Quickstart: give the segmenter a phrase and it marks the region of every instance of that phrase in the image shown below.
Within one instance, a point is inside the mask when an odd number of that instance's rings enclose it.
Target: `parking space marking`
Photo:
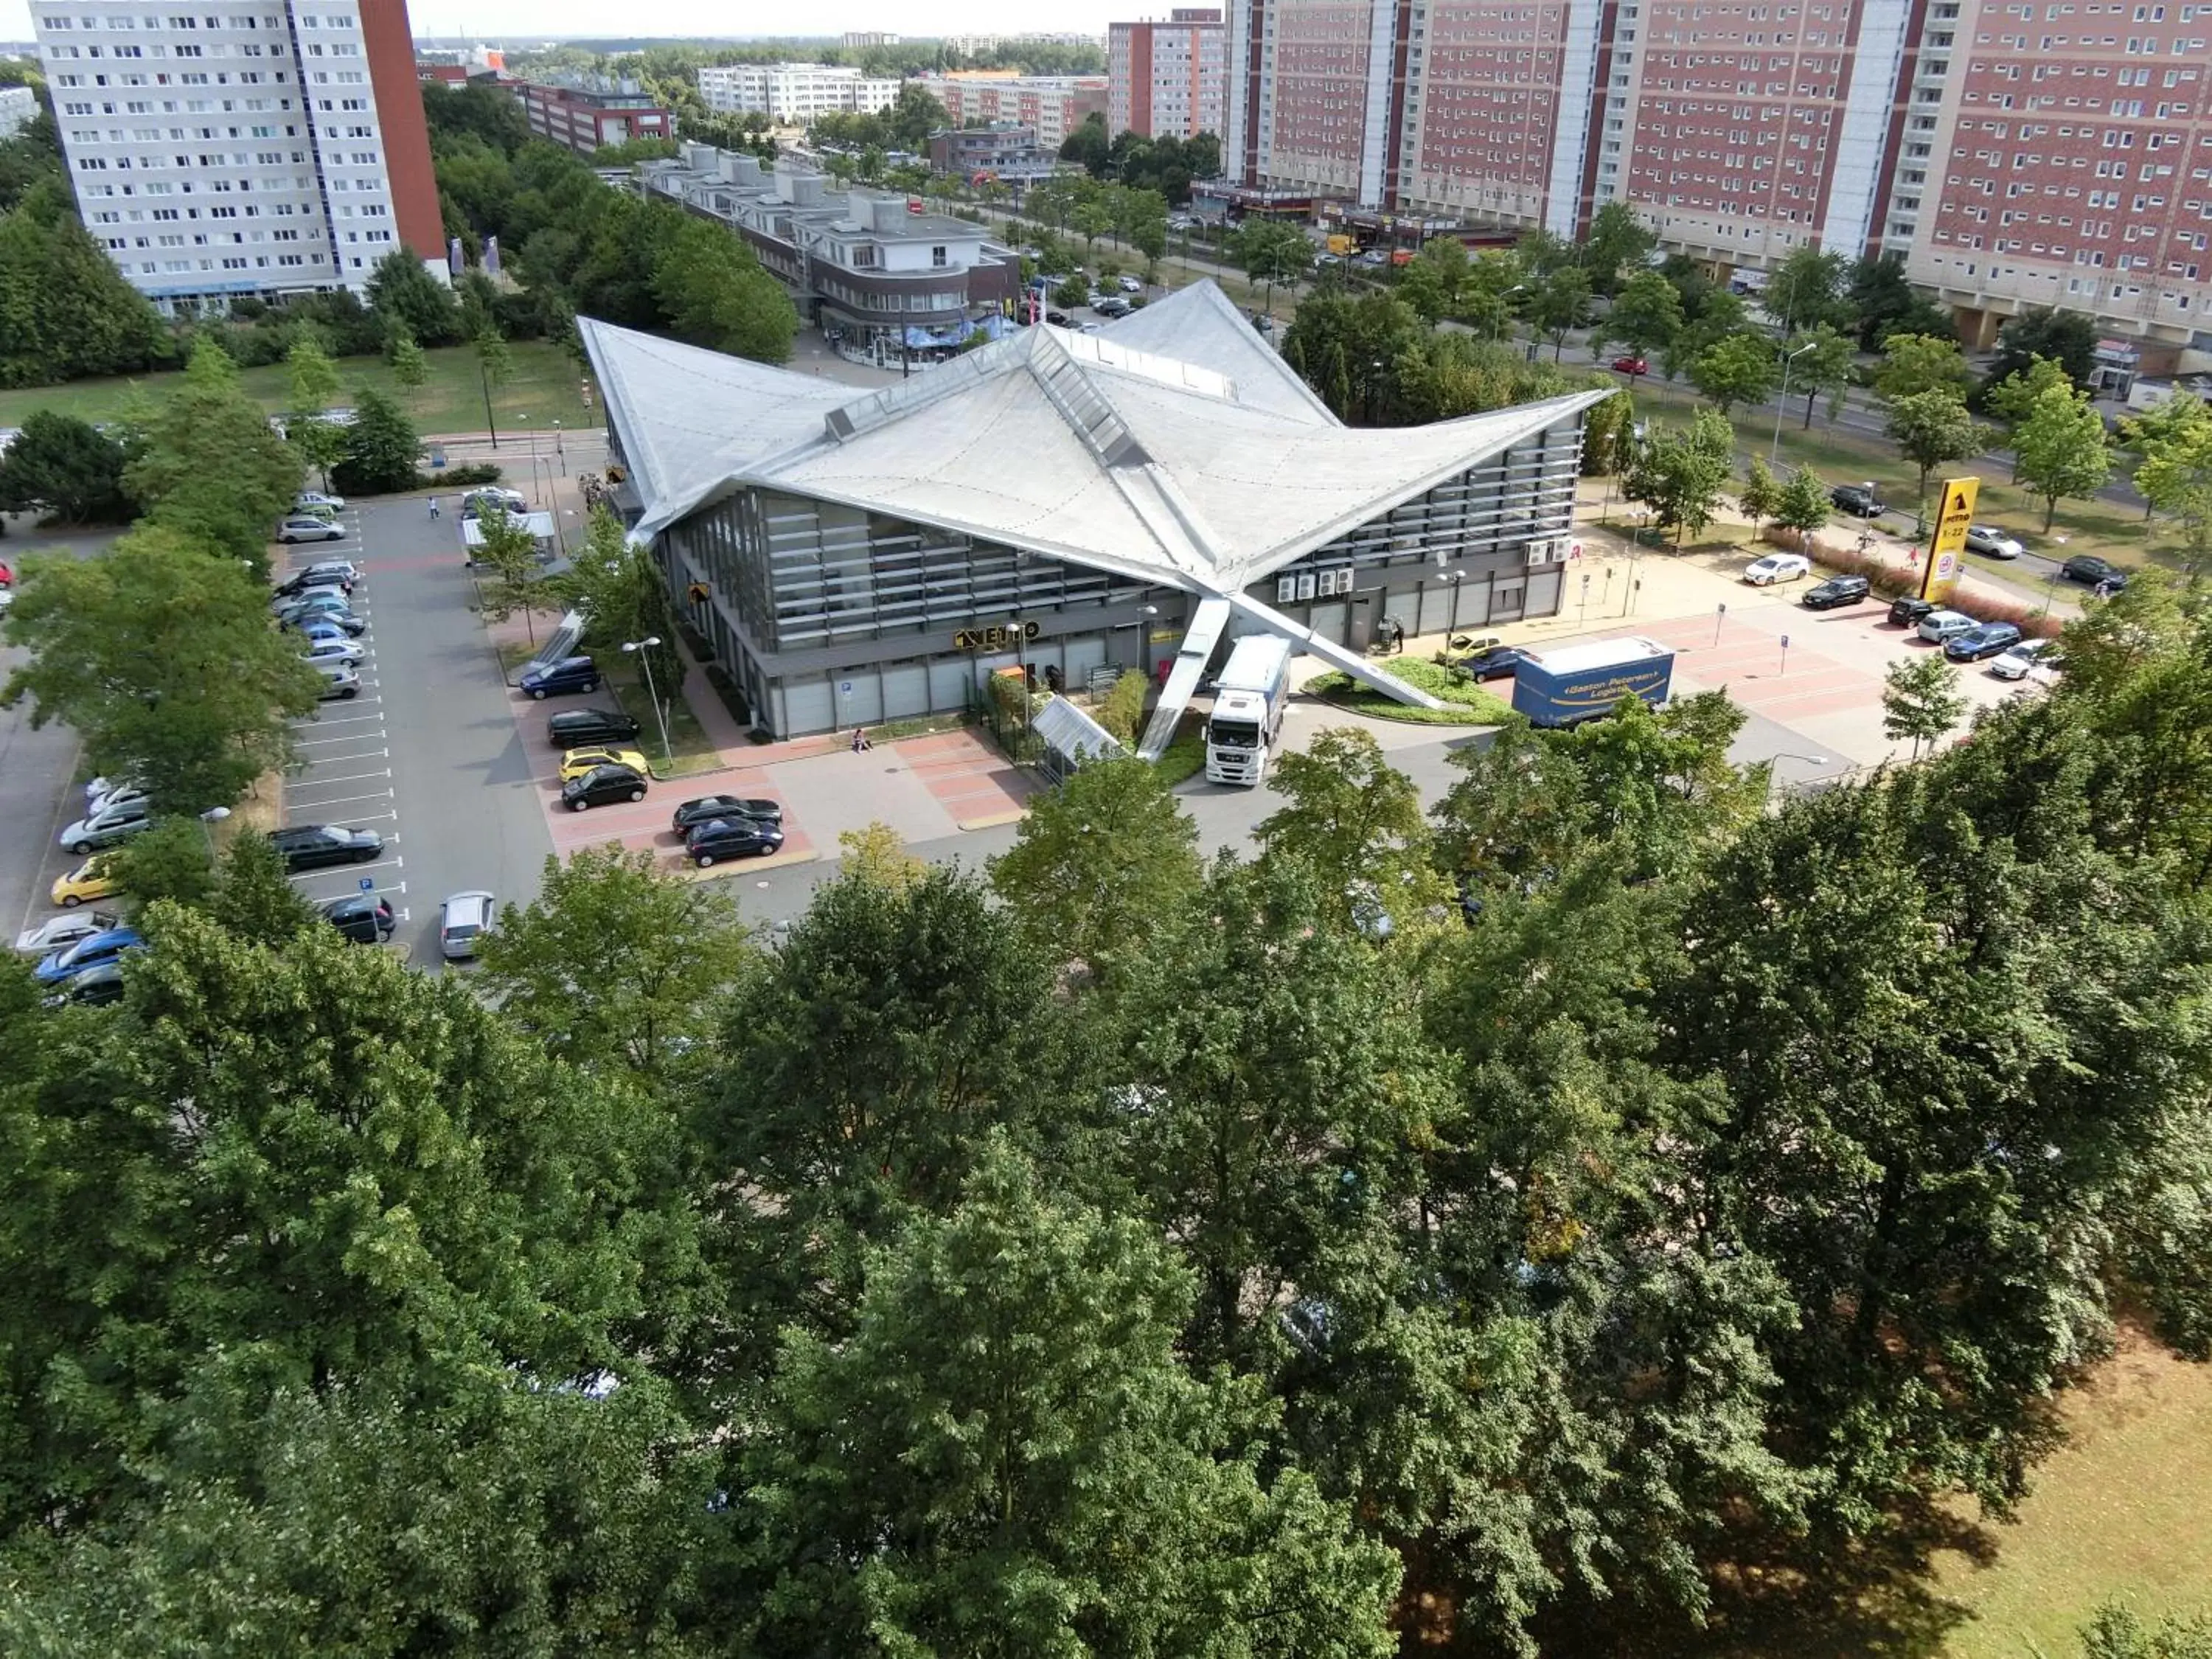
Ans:
[[[397,868],[404,866],[404,859],[397,857],[389,860],[380,860],[346,866],[344,870],[362,871],[381,868]],[[296,881],[343,874],[345,871],[314,870],[292,872],[288,878]]]
[[[293,723],[293,729],[301,730],[311,726],[328,726],[355,723],[369,723],[380,722],[384,717],[380,714],[371,714],[348,717],[343,719],[325,720],[318,718]]]
[[[319,810],[363,801],[392,799],[396,793],[391,788],[368,794],[352,795],[313,801],[297,802],[298,805]],[[380,816],[396,816],[396,814],[386,814]]]
[[[392,775],[392,769],[387,768],[378,771],[349,775],[336,778],[315,778],[310,781],[314,786],[362,781],[380,777],[388,778]],[[343,763],[334,759],[313,763],[319,765]]]

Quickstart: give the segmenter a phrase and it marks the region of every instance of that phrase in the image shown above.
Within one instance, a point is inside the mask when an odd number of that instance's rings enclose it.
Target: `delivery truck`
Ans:
[[[1262,781],[1273,750],[1278,744],[1292,647],[1291,641],[1273,635],[1254,635],[1237,641],[1217,683],[1213,706],[1206,727],[1206,777],[1210,781],[1255,787]]]
[[[1655,707],[1665,702],[1670,688],[1674,650],[1648,638],[1632,636],[1528,653],[1516,665],[1512,707],[1539,727],[1565,727],[1612,713],[1624,696],[1635,696]]]

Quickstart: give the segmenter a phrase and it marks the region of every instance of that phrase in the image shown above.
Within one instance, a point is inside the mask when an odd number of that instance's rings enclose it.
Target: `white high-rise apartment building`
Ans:
[[[803,125],[830,113],[877,113],[889,108],[897,99],[902,83],[898,78],[866,76],[855,68],[808,63],[707,66],[697,71],[698,88],[709,111],[720,114],[763,112],[781,125]]]
[[[225,305],[234,296],[365,286],[379,258],[404,246],[442,273],[444,241],[404,0],[231,0],[217,11],[212,0],[31,0],[33,19],[66,161],[84,222],[128,279],[161,307]]]

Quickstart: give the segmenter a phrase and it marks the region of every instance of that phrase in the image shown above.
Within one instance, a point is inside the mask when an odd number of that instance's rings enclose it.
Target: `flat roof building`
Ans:
[[[805,320],[820,325],[842,350],[892,368],[907,364],[911,348],[959,343],[970,325],[1009,311],[1020,287],[1018,256],[990,242],[983,227],[969,221],[921,211],[921,198],[878,190],[842,186],[802,159],[782,156],[771,167],[755,155],[686,143],[676,158],[644,163],[634,172],[640,188],[732,226],[791,295]]]
[[[405,246],[442,277],[446,246],[404,0],[284,0],[278,10],[187,15],[147,0],[37,0],[32,9],[66,164],[84,223],[128,280],[161,307],[225,308],[233,297],[365,286],[380,258]]]
[[[1150,137],[1187,137],[1204,131],[1220,136],[1225,116],[1225,38],[1222,11],[1217,8],[1174,9],[1168,21],[1112,22],[1109,29],[1109,132],[1134,131]]]
[[[674,136],[672,113],[635,82],[558,84],[524,81],[515,85],[532,131],[586,156],[600,148],[635,140],[668,139]]]
[[[957,71],[921,77],[921,84],[944,105],[954,125],[1011,124],[1027,126],[1036,133],[1038,145],[1056,153],[1065,141],[1094,112],[1103,117],[1108,112],[1109,83],[1105,76],[1025,76],[1006,71]]]
[[[765,732],[782,738],[967,707],[994,672],[1020,667],[1047,686],[1085,684],[1092,671],[1113,665],[1160,678],[1164,690],[1141,749],[1163,749],[1215,649],[1247,633],[1274,633],[1403,702],[1434,704],[1364,653],[1385,618],[1416,634],[1557,613],[1581,444],[1581,416],[1601,390],[1414,428],[1349,428],[1340,423],[1215,286],[1188,288],[1093,336],[1036,325],[877,392],[743,361],[586,319],[579,326],[603,392],[612,450],[626,473],[617,502]]]
[[[709,111],[719,114],[763,112],[781,125],[805,125],[828,113],[878,113],[896,103],[902,83],[897,77],[866,76],[857,68],[810,63],[706,66],[697,71],[698,89]]]

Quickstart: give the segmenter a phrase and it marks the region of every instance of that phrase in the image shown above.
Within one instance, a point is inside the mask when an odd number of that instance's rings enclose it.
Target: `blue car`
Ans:
[[[116,960],[123,952],[144,946],[143,938],[131,927],[118,927],[96,933],[43,958],[33,969],[35,978],[42,984],[56,985],[87,969]]]
[[[2002,654],[2018,644],[2023,635],[2020,626],[2007,623],[1986,623],[1948,637],[1944,642],[1945,655],[1953,661],[1976,661]]]
[[[592,692],[599,687],[599,677],[593,659],[587,655],[569,657],[526,671],[518,682],[521,691],[539,701],[550,695]]]

